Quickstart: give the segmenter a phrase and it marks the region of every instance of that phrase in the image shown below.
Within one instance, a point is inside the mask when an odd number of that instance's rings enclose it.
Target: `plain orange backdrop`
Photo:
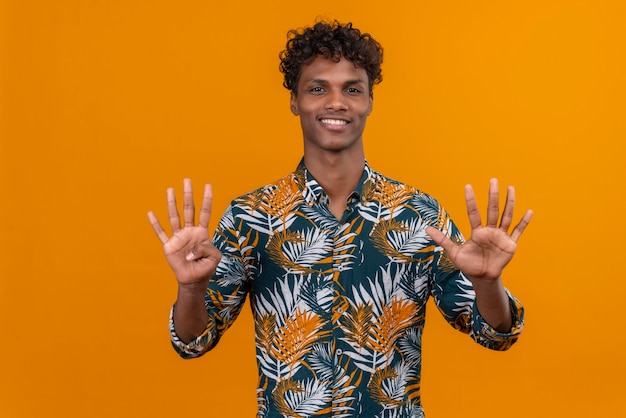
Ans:
[[[156,417],[185,416],[230,417],[254,416],[256,375],[253,328],[248,307],[216,349],[200,360],[181,361],[170,347],[166,323],[176,286],[145,214],[150,209],[165,219],[165,189],[191,176],[198,194],[203,183],[212,182],[215,194],[213,228],[230,199],[292,171],[302,154],[298,120],[291,115],[278,66],[278,53],[284,46],[287,30],[312,23],[319,16],[350,21],[379,40],[385,48],[384,82],[374,89],[374,110],[364,137],[368,162],[376,169],[437,196],[467,235],[462,186],[472,182],[483,204],[490,176],[517,187],[519,209],[532,208],[536,213],[505,276],[505,285],[526,304],[526,332],[508,353],[486,351],[447,325],[431,305],[424,343],[423,400],[429,417],[626,417],[624,306],[626,276],[621,262],[626,234],[625,104],[626,90],[626,3],[620,0],[437,1],[340,1],[290,2],[67,0],[13,1],[1,2],[0,261],[0,417]]]

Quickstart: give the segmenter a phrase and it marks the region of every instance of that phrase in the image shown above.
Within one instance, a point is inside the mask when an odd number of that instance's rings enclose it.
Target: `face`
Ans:
[[[298,85],[298,91],[297,95],[292,92],[290,106],[293,113],[299,116],[303,133],[305,154],[324,152],[348,152],[352,150],[362,150],[362,134],[364,130],[367,118],[372,110],[373,101],[369,91],[367,72],[362,68],[356,68],[352,62],[343,58],[337,62],[321,57],[317,57],[310,64],[303,66]]]

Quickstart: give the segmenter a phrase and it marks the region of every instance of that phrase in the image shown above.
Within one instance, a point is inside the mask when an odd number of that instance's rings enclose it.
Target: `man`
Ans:
[[[197,227],[190,179],[184,180],[184,223],[181,227],[174,191],[168,188],[168,206],[173,236],[168,236],[152,213],[148,213],[178,282],[178,298],[172,310],[170,329],[174,347],[184,358],[198,357],[213,347],[237,316],[249,294],[255,322],[257,363],[259,368],[258,417],[340,416],[345,417],[423,417],[420,396],[421,342],[427,300],[431,295],[442,314],[452,325],[486,347],[502,351],[513,345],[522,329],[523,308],[504,288],[500,276],[516,250],[516,243],[532,216],[529,210],[509,235],[515,199],[513,187],[508,189],[506,206],[500,215],[497,181],[491,180],[486,225],[482,225],[472,189],[468,186],[465,193],[472,234],[466,243],[447,214],[432,197],[374,171],[365,161],[362,134],[373,104],[372,86],[381,81],[382,47],[373,39],[347,24],[321,22],[301,31],[291,31],[286,50],[281,55],[281,69],[285,76],[284,85],[291,91],[290,110],[300,118],[304,142],[304,157],[293,174],[232,201],[221,220],[211,242],[208,233],[212,196],[211,186],[206,185]]]

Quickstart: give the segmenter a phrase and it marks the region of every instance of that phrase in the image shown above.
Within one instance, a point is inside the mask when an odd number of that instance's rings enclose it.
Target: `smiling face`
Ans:
[[[291,93],[290,107],[293,113],[299,116],[303,133],[305,157],[327,152],[334,153],[347,152],[362,153],[362,136],[367,118],[372,110],[373,100],[369,90],[367,72],[362,68],[356,68],[352,62],[343,58],[338,62],[318,56],[311,63],[303,66],[298,83],[298,94]]]

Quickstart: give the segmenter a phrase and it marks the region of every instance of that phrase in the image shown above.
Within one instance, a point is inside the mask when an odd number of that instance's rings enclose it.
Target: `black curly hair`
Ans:
[[[279,67],[284,76],[283,86],[297,95],[298,83],[301,72],[302,66],[309,63],[319,55],[337,62],[343,57],[353,62],[355,66],[362,68],[367,72],[370,96],[374,85],[382,81],[381,65],[383,60],[383,50],[380,44],[367,33],[362,33],[350,23],[343,24],[335,20],[331,22],[319,21],[313,26],[298,30],[290,30],[287,35],[288,39],[285,49],[279,55],[281,62]]]

